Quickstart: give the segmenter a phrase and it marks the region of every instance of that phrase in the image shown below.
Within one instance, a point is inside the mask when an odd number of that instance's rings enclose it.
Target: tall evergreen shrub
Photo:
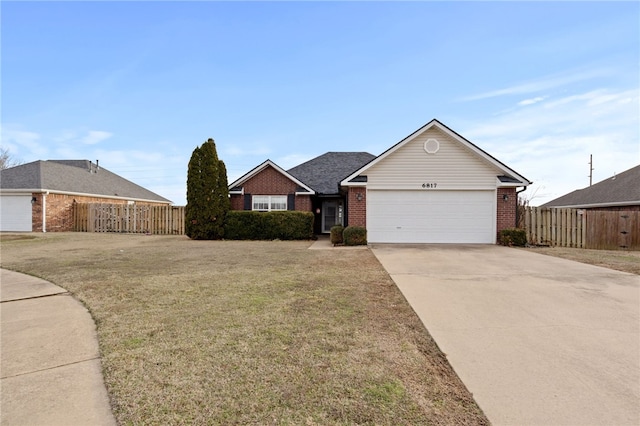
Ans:
[[[192,239],[220,239],[224,237],[224,224],[226,215],[230,208],[226,171],[223,161],[218,158],[214,140],[209,139],[193,151],[188,167],[187,186],[187,204],[185,210],[185,231],[187,236]]]

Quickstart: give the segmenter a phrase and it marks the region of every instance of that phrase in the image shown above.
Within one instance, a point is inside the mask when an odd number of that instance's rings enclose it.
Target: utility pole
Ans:
[[[589,186],[592,186],[592,179],[593,173],[592,173],[594,169],[593,170],[593,165],[592,154],[590,154],[589,169]]]

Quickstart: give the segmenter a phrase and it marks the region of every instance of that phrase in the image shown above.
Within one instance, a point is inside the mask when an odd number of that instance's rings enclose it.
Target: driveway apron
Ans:
[[[640,276],[542,255],[524,250],[488,245],[373,245],[373,252],[398,286],[491,422],[496,425],[640,425]]]

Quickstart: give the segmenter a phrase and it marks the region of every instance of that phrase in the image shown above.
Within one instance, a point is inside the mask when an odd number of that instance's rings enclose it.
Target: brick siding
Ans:
[[[46,232],[66,232],[73,231],[74,226],[73,217],[73,203],[97,203],[126,204],[127,200],[60,194],[51,194],[46,195]],[[32,206],[32,232],[43,232],[42,225],[42,218],[43,200],[44,194],[40,193],[35,193],[31,195],[36,198],[36,202]],[[164,203],[147,203],[135,202],[139,205],[152,204],[166,204]]]
[[[295,210],[298,211],[307,211],[312,212],[312,205],[311,196],[307,195],[297,195],[295,198]]]
[[[244,192],[255,195],[285,195],[296,192],[297,185],[272,167],[268,166],[258,174],[254,176],[244,183]]]
[[[498,188],[496,201],[497,205],[497,233],[504,229],[513,228],[516,226],[516,215],[517,201],[516,188]],[[504,200],[504,195],[508,195],[508,200]]]
[[[259,173],[248,180],[243,185],[245,194],[258,195],[288,195],[296,192],[298,185],[269,165]],[[312,211],[312,204],[310,195],[297,195],[295,199],[295,210],[300,211]],[[244,195],[232,194],[230,198],[232,210],[244,210]]]
[[[359,226],[366,227],[366,188],[362,187],[349,187],[347,198],[347,226]],[[357,200],[357,194],[361,194],[362,198],[361,200]]]

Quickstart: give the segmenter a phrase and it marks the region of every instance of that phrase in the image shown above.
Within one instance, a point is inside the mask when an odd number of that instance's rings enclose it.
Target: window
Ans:
[[[261,211],[268,211],[287,210],[287,195],[281,196],[280,195],[276,196],[254,195],[252,198],[252,210]]]

